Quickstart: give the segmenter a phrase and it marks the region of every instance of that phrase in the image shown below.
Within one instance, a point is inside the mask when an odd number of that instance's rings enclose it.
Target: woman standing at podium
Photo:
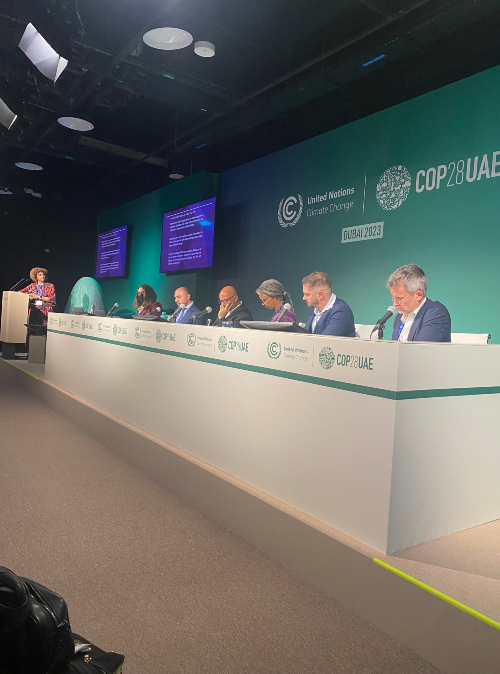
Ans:
[[[142,316],[147,315],[152,315],[161,316],[163,310],[161,303],[157,302],[157,296],[152,287],[146,284],[142,284],[137,290],[135,299],[133,305],[133,307],[137,309],[136,315]]]
[[[44,325],[47,325],[48,313],[53,310],[56,303],[56,297],[54,285],[47,282],[47,271],[45,268],[35,267],[30,272],[30,277],[33,282],[23,289],[18,291],[29,295],[30,307],[28,323],[34,322],[34,318],[31,314],[37,314],[38,318],[40,316],[39,311],[43,316],[42,320]],[[32,311],[32,307],[35,307],[37,311]]]

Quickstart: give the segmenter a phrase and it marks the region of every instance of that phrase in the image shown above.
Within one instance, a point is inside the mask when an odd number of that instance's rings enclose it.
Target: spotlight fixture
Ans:
[[[11,195],[13,194],[8,188],[4,186],[0,186],[0,195]]]
[[[15,165],[19,168],[26,170],[35,171],[39,171],[43,170],[43,167],[39,165],[31,163],[25,162],[17,162]]]
[[[175,50],[184,48],[192,44],[193,38],[191,34],[181,29],[170,27],[152,29],[143,36],[143,40],[145,44],[153,48],[163,50]]]
[[[184,177],[182,174],[175,172],[175,168],[169,175],[169,178],[176,180],[182,179]]]
[[[24,192],[27,194],[29,194],[36,198],[42,198],[42,194],[39,192],[35,192],[33,189],[29,188],[24,188]]]
[[[206,58],[215,56],[215,46],[213,43],[206,41],[197,41],[194,47],[194,51],[198,56]]]
[[[68,64],[68,60],[58,54],[38,31],[33,24],[29,23],[24,33],[18,46],[38,70],[45,76],[55,83]]]
[[[93,124],[87,121],[80,118],[72,117],[58,117],[58,123],[67,128],[73,130],[81,132],[90,131],[95,128]]]
[[[19,114],[21,114],[23,103],[22,88],[4,79],[0,79],[0,123],[9,130],[18,118]]]

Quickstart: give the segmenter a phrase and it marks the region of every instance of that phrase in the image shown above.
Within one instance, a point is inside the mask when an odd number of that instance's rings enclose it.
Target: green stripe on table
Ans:
[[[340,390],[392,400],[400,401],[407,400],[432,398],[500,394],[500,386],[487,387],[437,389],[406,391],[394,391],[307,375],[236,362],[222,360],[210,357],[155,348],[132,343],[127,343],[105,338],[78,334],[48,328],[48,332],[120,346],[190,360],[212,364],[220,366],[263,374]]]

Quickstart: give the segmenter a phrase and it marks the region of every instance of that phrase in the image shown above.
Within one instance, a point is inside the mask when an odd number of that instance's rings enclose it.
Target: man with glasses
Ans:
[[[433,301],[426,297],[428,280],[422,269],[413,263],[398,268],[388,279],[386,285],[390,292],[391,299],[398,312],[395,318],[392,339],[398,341],[451,342],[451,321],[449,313],[445,306],[439,302]]]
[[[226,286],[219,292],[219,309],[218,316],[212,325],[221,327],[223,322],[232,322],[233,327],[242,327],[239,322],[253,320],[252,314],[239,299],[235,288],[231,286]]]

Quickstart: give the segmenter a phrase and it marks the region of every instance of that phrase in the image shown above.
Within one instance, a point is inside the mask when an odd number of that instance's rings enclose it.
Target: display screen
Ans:
[[[127,225],[98,234],[98,239],[95,278],[118,277],[125,275],[127,236],[128,225]]]
[[[212,266],[213,242],[216,198],[214,197],[164,214],[160,266],[160,272],[171,272],[203,268]]]

